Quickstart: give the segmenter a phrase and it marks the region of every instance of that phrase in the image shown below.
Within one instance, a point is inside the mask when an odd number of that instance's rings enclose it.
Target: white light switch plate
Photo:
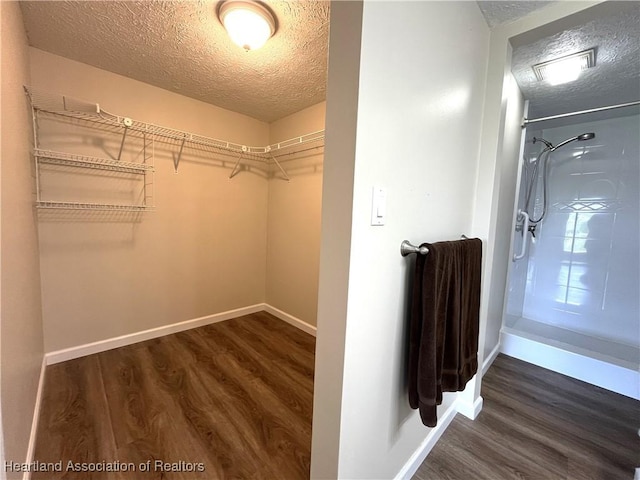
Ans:
[[[373,187],[372,201],[371,220],[371,226],[381,226],[385,224],[386,216],[386,204],[387,196],[386,189],[381,187]]]

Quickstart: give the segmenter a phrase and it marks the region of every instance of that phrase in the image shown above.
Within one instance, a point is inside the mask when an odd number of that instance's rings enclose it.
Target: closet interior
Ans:
[[[44,336],[47,369],[34,460],[53,463],[60,458],[80,462],[115,461],[138,466],[148,459],[203,466],[204,470],[172,473],[177,478],[271,475],[290,478],[308,477],[317,299],[324,130],[324,101],[270,122],[251,117],[30,46],[30,84],[24,86],[33,121],[33,155],[34,209],[38,224]]]

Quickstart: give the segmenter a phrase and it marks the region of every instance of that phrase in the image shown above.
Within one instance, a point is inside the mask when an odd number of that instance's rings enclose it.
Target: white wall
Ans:
[[[281,156],[279,160],[291,180],[287,182],[283,180],[277,167],[272,166],[271,171],[274,176],[269,179],[267,240],[266,303],[311,325],[316,326],[319,268],[323,163],[323,148],[314,148],[295,155]],[[325,101],[270,124],[270,145],[279,142],[325,129]]]
[[[232,179],[228,178],[235,160],[215,152],[185,148],[178,173],[174,173],[173,158],[178,154],[179,144],[155,143],[154,203],[157,209],[135,221],[88,214],[76,221],[42,214],[39,228],[46,352],[54,351],[265,302],[268,180],[265,172],[242,171]],[[164,126],[248,145],[265,145],[269,143],[269,124],[87,65],[30,48],[32,85],[38,89],[99,103],[104,110]],[[40,137],[54,150],[75,148],[103,149],[99,156],[117,153],[118,143],[107,143],[94,132],[86,133],[81,143],[72,135],[44,135]],[[64,184],[52,185],[80,194],[87,185],[85,175],[66,175]],[[48,193],[52,195],[68,195],[60,189]]]
[[[330,14],[330,30],[327,89],[327,100],[321,223],[321,239],[318,302],[318,319],[314,379],[314,400],[310,478],[327,479],[337,479],[341,444],[340,437],[342,413],[343,375],[344,370],[346,315],[348,293],[354,175],[354,163],[356,148],[361,31],[362,25],[362,2],[356,1],[346,2],[332,2]]]
[[[505,84],[507,104],[505,117],[504,136],[501,155],[497,159],[501,172],[498,186],[499,190],[496,200],[498,204],[495,239],[495,251],[499,252],[495,259],[494,267],[489,278],[489,284],[491,288],[487,308],[486,333],[484,345],[484,359],[498,346],[501,326],[508,268],[511,260],[508,254],[512,234],[514,226],[514,203],[517,181],[522,134],[521,126],[524,112],[524,99],[514,77],[509,72]]]
[[[43,336],[40,295],[40,273],[38,257],[37,224],[33,207],[30,121],[28,105],[22,86],[29,82],[28,48],[19,5],[14,2],[0,2],[1,26],[1,115],[2,123],[1,142],[1,223],[0,262],[2,267],[0,277],[1,347],[1,397],[5,457],[6,461],[25,462],[43,354]]]
[[[337,2],[332,5],[327,130],[323,208],[323,232],[316,379],[316,404],[330,386],[326,379],[332,374],[338,387],[344,370],[339,435],[332,424],[327,427],[319,421],[325,416],[315,408],[312,477],[329,478],[330,468],[321,468],[317,448],[324,448],[331,442],[339,447],[338,478],[393,478],[430,432],[408,406],[406,378],[406,343],[407,297],[412,258],[402,258],[398,250],[404,238],[416,242],[458,239],[461,234],[473,235],[472,212],[482,117],[489,30],[475,2],[364,2],[358,94],[355,159],[350,158],[350,144],[340,151],[332,122],[346,124],[336,104],[337,74],[344,92],[353,88],[353,77],[336,73],[340,61],[357,65],[358,55],[351,43],[335,48],[346,28],[352,36],[358,12],[351,11],[353,21],[341,23],[336,17],[348,8]],[[372,186],[386,187],[388,216],[385,226],[370,226]],[[340,256],[330,260],[324,253],[330,248],[343,252],[347,245],[350,250],[346,311],[329,303],[342,301],[339,291],[345,278]],[[332,335],[338,352],[342,343],[335,333],[345,327],[344,368],[335,370],[336,359],[330,359],[325,336]],[[342,166],[344,178],[338,178],[337,156],[343,154],[340,161],[353,162],[353,202],[347,182],[351,182],[349,166]],[[348,228],[338,239],[327,237],[339,227]],[[329,218],[341,203],[343,212],[338,221]],[[443,408],[453,400],[448,395]],[[325,326],[335,330],[325,334]]]

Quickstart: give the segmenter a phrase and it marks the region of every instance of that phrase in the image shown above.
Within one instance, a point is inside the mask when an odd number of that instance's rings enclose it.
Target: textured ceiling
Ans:
[[[138,80],[268,122],[284,117],[325,99],[329,11],[329,1],[296,1],[274,0],[266,2],[277,16],[278,31],[262,49],[246,52],[231,42],[217,18],[215,1],[38,1],[21,3],[25,26],[30,44],[34,47]]]
[[[269,122],[281,118],[325,99],[329,9],[329,1],[274,0],[267,2],[277,16],[279,28],[273,38],[260,50],[245,52],[230,41],[215,14],[217,2],[212,0],[166,2],[142,0],[133,2],[111,1],[40,1],[21,3],[29,42],[32,46]],[[597,18],[581,26],[514,49],[513,73],[525,97],[531,101],[529,117],[550,115],[638,99],[640,64],[640,5],[636,2],[623,2],[634,7],[619,14]],[[531,68],[533,64],[586,49],[597,46],[596,67],[585,72],[577,82],[553,87],[537,81]],[[490,27],[514,21],[554,2],[536,1],[478,1],[480,7]]]
[[[550,1],[540,1],[529,0],[525,1],[518,1],[514,2],[504,1],[479,1],[477,2],[490,28],[503,24],[509,23],[525,16],[534,11],[542,8],[550,4],[556,2]]]
[[[530,100],[529,118],[551,115],[640,100],[640,2],[622,2],[618,11],[605,16],[600,16],[577,27],[560,32],[527,45],[515,48],[512,61],[512,71],[525,98]],[[583,72],[577,81],[555,86],[537,80],[532,69],[532,65],[584,50],[596,47],[596,66]]]

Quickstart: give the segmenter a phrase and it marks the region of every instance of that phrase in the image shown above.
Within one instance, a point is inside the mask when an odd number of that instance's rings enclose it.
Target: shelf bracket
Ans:
[[[119,151],[117,159],[117,161],[120,161],[121,159],[122,154],[126,138],[128,132],[128,128],[129,127],[125,126]]]
[[[288,183],[290,180],[290,178],[284,169],[278,161],[274,155],[270,154],[269,155],[272,160],[277,166],[281,172],[284,177],[284,178]]]
[[[237,159],[237,160],[231,173],[229,176],[229,179],[233,178],[240,171],[238,167],[239,167],[241,160],[244,154],[244,149],[247,147],[243,147],[243,152],[241,152]]]
[[[178,168],[181,158],[184,146],[186,140],[186,136],[184,136],[182,140],[181,144],[177,158],[174,158],[174,168],[176,175],[178,172]]]

